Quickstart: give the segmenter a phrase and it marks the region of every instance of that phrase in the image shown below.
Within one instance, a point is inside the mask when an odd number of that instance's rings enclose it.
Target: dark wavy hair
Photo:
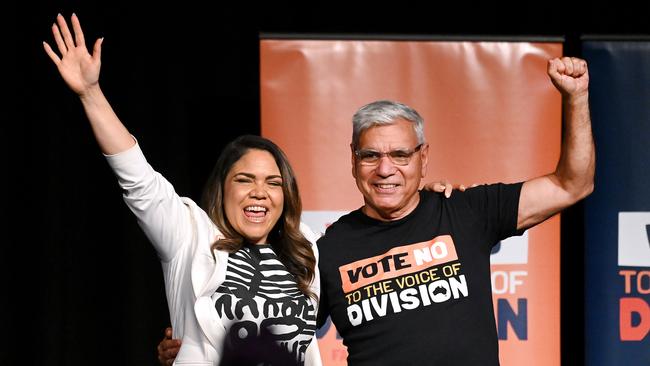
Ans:
[[[203,192],[202,206],[225,238],[218,240],[212,245],[212,249],[222,250],[233,253],[242,248],[246,241],[244,237],[232,227],[226,216],[224,208],[224,192],[225,180],[233,165],[250,150],[260,150],[269,152],[273,157],[281,173],[284,202],[282,214],[268,236],[268,240],[280,260],[291,274],[295,276],[298,288],[307,296],[317,298],[309,289],[309,285],[314,278],[316,261],[310,243],[302,234],[300,230],[300,220],[302,208],[297,182],[293,171],[286,156],[276,144],[269,140],[262,137],[251,135],[244,135],[237,138],[224,147]]]

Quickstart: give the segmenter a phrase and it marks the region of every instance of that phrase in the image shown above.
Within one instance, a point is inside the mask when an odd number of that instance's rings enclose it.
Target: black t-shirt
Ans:
[[[498,365],[498,345],[492,300],[490,276],[490,253],[493,246],[502,239],[521,233],[516,230],[519,198],[522,183],[485,185],[454,193],[448,200],[440,194],[426,191],[420,192],[420,201],[415,210],[402,219],[386,222],[373,219],[358,210],[342,217],[328,228],[325,235],[319,240],[321,284],[321,298],[319,326],[330,316],[348,349],[348,365]]]

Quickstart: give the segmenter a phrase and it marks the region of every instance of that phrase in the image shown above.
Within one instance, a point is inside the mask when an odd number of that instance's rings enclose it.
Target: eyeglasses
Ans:
[[[370,166],[377,165],[382,157],[387,156],[393,164],[401,166],[408,165],[413,155],[420,150],[423,144],[419,144],[414,149],[410,150],[399,149],[386,152],[382,152],[366,149],[355,150],[354,152],[361,165]]]

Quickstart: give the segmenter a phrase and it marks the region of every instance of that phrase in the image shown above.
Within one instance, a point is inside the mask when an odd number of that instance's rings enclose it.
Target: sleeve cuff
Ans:
[[[104,154],[105,157],[109,165],[117,176],[121,186],[131,183],[141,181],[146,175],[150,174],[150,170],[152,169],[148,163],[142,151],[136,138],[133,136],[135,143],[133,146],[128,149],[118,153],[109,155]]]

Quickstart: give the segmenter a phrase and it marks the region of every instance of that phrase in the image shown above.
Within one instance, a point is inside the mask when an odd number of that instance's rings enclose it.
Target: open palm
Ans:
[[[77,16],[74,13],[71,18],[71,22],[74,33],[74,39],[63,17],[60,13],[57,17],[57,24],[52,24],[52,31],[61,57],[52,49],[48,43],[43,42],[45,51],[55,64],[64,80],[75,93],[82,95],[93,86],[97,85],[99,77],[101,61],[101,47],[102,39],[98,39],[95,43],[92,56],[87,50],[83,33]]]

